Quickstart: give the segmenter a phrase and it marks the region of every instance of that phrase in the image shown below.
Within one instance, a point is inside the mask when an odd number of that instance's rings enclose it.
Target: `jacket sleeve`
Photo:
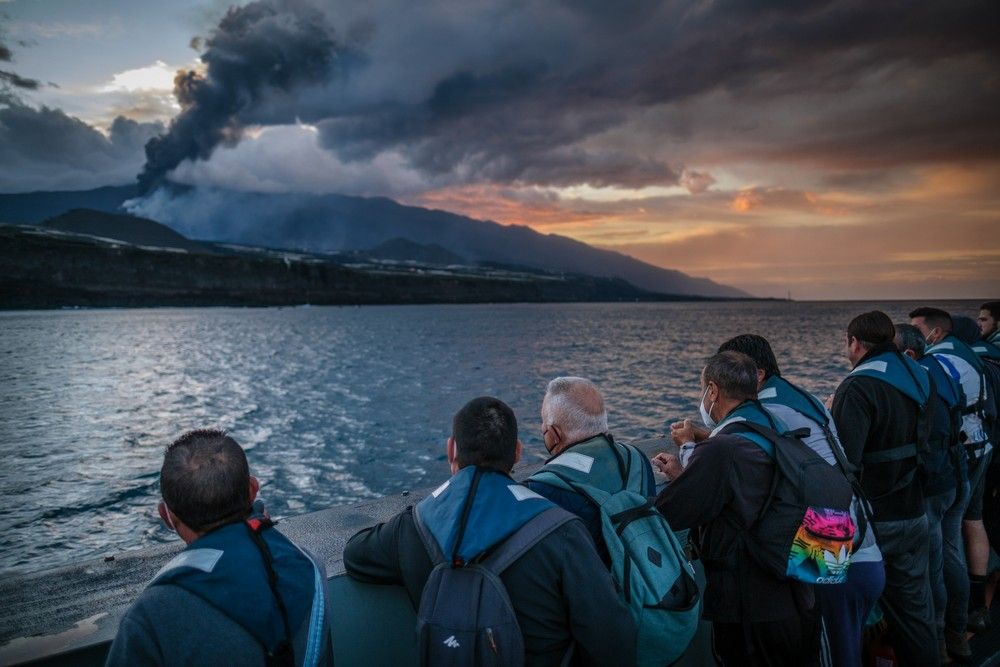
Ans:
[[[672,529],[676,531],[693,528],[704,525],[718,516],[733,496],[730,478],[733,465],[732,459],[733,447],[723,441],[724,436],[707,439],[695,447],[688,464],[682,473],[666,485],[654,501],[656,507],[667,519]]]
[[[874,415],[872,402],[863,390],[863,386],[849,378],[839,385],[835,395],[832,412],[841,444],[849,461],[856,469],[860,468],[865,445]]]
[[[350,538],[344,550],[344,564],[347,574],[358,581],[377,584],[404,584],[399,561],[399,536],[401,523],[408,514],[412,512],[411,507],[388,521],[362,530]]]
[[[130,612],[122,620],[106,661],[106,667],[127,667],[131,665],[159,665],[163,664],[158,644],[152,632],[141,620],[135,619]]]
[[[562,585],[571,633],[577,645],[574,663],[599,666],[630,665],[635,664],[636,627],[631,613],[621,600],[606,568],[599,558],[588,534],[580,523],[574,521],[566,525],[565,556],[562,560]]]

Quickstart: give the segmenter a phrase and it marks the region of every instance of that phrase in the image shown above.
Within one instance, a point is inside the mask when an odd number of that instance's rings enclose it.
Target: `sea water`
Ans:
[[[784,375],[823,398],[833,391],[849,369],[843,354],[845,326],[854,315],[877,307],[902,322],[914,302],[736,302],[730,303],[466,305],[454,306],[142,309],[0,312],[0,571],[32,571],[177,539],[157,519],[158,474],[165,446],[189,428],[225,428],[247,449],[251,470],[262,482],[261,493],[274,516],[282,517],[437,484],[449,475],[444,449],[453,413],[473,396],[496,395],[515,409],[527,461],[544,459],[538,411],[547,381],[563,374],[593,379],[605,394],[612,432],[620,439],[639,439],[663,433],[671,420],[698,416],[699,372],[706,358],[728,337],[749,331],[770,339]],[[976,315],[978,301],[941,304],[956,314]]]

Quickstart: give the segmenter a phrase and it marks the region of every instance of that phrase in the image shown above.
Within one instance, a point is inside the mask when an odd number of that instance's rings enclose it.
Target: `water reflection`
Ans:
[[[771,338],[784,373],[823,397],[834,389],[847,370],[841,354],[843,331],[852,315],[879,306],[900,320],[915,303],[771,304],[568,304],[337,308],[108,310],[0,314],[0,471],[0,568],[37,569],[171,539],[154,514],[161,449],[184,430],[199,427],[227,428],[250,452],[250,462],[274,515],[282,516],[434,484],[447,476],[443,450],[453,412],[472,396],[492,393],[510,403],[519,417],[527,458],[542,458],[538,412],[545,383],[556,375],[573,374],[591,377],[605,392],[614,432],[623,439],[657,435],[674,418],[697,415],[699,366],[724,338],[749,331]],[[974,312],[979,303],[947,304],[957,312]]]

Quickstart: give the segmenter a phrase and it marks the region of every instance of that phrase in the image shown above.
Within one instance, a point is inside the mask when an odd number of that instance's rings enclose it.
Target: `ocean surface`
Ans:
[[[271,514],[282,517],[437,484],[449,475],[444,453],[452,414],[471,397],[494,394],[510,404],[517,415],[527,460],[542,460],[539,409],[547,380],[560,375],[580,375],[594,380],[605,394],[612,432],[621,439],[638,439],[663,433],[670,421],[687,416],[697,419],[700,366],[724,339],[739,333],[754,332],[770,338],[784,375],[822,397],[832,392],[849,369],[843,354],[845,325],[856,314],[878,307],[900,322],[916,302],[586,304],[93,310],[0,313],[0,571],[32,571],[175,540],[157,518],[158,474],[164,447],[189,428],[226,428],[245,448]],[[979,302],[940,303],[955,314],[976,315]]]

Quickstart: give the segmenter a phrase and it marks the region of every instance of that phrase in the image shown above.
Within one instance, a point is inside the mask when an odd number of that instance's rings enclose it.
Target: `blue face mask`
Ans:
[[[704,400],[707,395],[708,390],[707,386],[699,405],[700,413],[702,420],[706,427],[712,429],[717,426],[717,422],[711,417],[711,410],[714,408],[715,402],[714,400],[712,404],[706,411],[704,404]]]

